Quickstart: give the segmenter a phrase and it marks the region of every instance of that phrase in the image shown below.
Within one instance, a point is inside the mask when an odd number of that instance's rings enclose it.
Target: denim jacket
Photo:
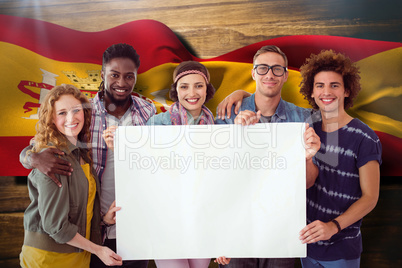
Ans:
[[[313,111],[310,109],[299,107],[291,103],[287,102],[281,99],[274,114],[271,119],[271,123],[278,122],[306,122],[310,117]],[[252,111],[257,112],[255,104],[255,94],[252,94],[251,96],[244,99],[239,110],[240,111],[248,110]],[[234,112],[234,107],[233,105],[230,118],[226,118],[223,120],[217,118],[216,124],[233,124],[234,120],[237,115]]]
[[[146,125],[172,125],[171,119],[170,117],[170,113],[171,112],[167,111],[166,112],[153,115],[147,122]]]

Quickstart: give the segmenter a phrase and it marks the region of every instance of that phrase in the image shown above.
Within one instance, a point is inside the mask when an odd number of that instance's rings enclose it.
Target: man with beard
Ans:
[[[107,128],[111,126],[128,126],[145,125],[148,119],[155,114],[156,110],[154,105],[140,98],[136,97],[131,94],[134,88],[137,77],[137,73],[140,63],[139,56],[131,45],[123,44],[115,44],[106,49],[103,55],[102,71],[101,72],[102,82],[96,95],[91,101],[92,103],[91,142],[93,157],[93,166],[101,184],[101,212],[106,213],[115,199],[114,156],[112,151],[108,149],[102,136]],[[61,187],[60,183],[53,174],[57,174],[69,176],[72,170],[69,163],[55,156],[65,154],[61,151],[53,148],[50,148],[40,153],[32,153],[26,158],[26,151],[32,148],[29,146],[22,151],[20,158],[21,163],[27,168],[36,168],[51,178]],[[116,230],[115,225],[111,226],[105,226],[105,237],[104,244],[116,252]],[[122,267],[137,267],[146,268],[149,261],[124,261]],[[91,267],[105,267],[103,263],[95,256],[92,256]]]

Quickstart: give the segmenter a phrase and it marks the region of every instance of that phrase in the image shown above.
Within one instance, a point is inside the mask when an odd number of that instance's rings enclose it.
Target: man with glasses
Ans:
[[[311,110],[299,107],[292,104],[281,99],[281,90],[288,77],[287,63],[288,64],[286,55],[275,45],[264,46],[258,50],[254,56],[253,63],[252,76],[256,83],[256,89],[255,93],[251,95],[244,91],[240,91],[233,93],[233,99],[241,100],[244,96],[248,96],[242,102],[237,117],[234,111],[235,105],[231,106],[232,111],[229,117],[219,116],[220,111],[217,112],[218,116],[217,123],[226,124],[235,123],[245,125],[254,124],[258,122],[264,123],[275,122],[304,122],[311,114]]]
[[[254,94],[243,99],[237,116],[234,111],[235,105],[231,106],[231,116],[217,119],[217,124],[237,124],[248,125],[258,123],[283,122],[304,122],[311,117],[311,110],[299,107],[291,103],[284,101],[281,97],[281,90],[288,77],[287,67],[288,63],[286,55],[276,46],[264,46],[256,52],[253,61],[252,77],[256,82],[256,90]],[[320,147],[320,142],[319,138],[312,127],[308,127],[305,132],[306,162],[306,187],[308,188],[312,186],[318,174],[318,169],[313,162],[313,157]],[[257,267],[278,268],[294,268],[294,258],[272,258],[268,259],[258,258],[232,258],[228,267],[235,268]],[[247,92],[241,91],[235,96],[242,98]]]

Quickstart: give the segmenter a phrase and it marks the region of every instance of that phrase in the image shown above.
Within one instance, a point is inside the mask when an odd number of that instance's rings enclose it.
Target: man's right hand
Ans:
[[[55,174],[70,176],[73,170],[69,162],[58,157],[55,155],[60,155],[60,156],[64,155],[64,152],[55,148],[49,148],[39,153],[31,153],[30,156],[31,162],[31,166],[37,169],[41,172],[48,176],[61,188],[61,182],[56,178]]]
[[[252,111],[248,110],[244,110],[239,113],[234,120],[235,125],[236,124],[240,124],[244,126],[250,125],[254,125],[259,122],[259,121],[261,117],[261,112],[260,110],[256,113]]]
[[[114,139],[115,133],[118,127],[119,126],[113,125],[104,130],[102,136],[105,142],[109,149],[111,149],[113,152],[114,150]]]

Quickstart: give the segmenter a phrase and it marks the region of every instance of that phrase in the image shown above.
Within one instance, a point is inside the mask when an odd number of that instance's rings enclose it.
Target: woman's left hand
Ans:
[[[102,220],[105,224],[110,225],[114,225],[116,222],[116,211],[118,211],[122,208],[120,207],[116,207],[116,201],[114,201],[111,205],[107,213],[104,215]]]

